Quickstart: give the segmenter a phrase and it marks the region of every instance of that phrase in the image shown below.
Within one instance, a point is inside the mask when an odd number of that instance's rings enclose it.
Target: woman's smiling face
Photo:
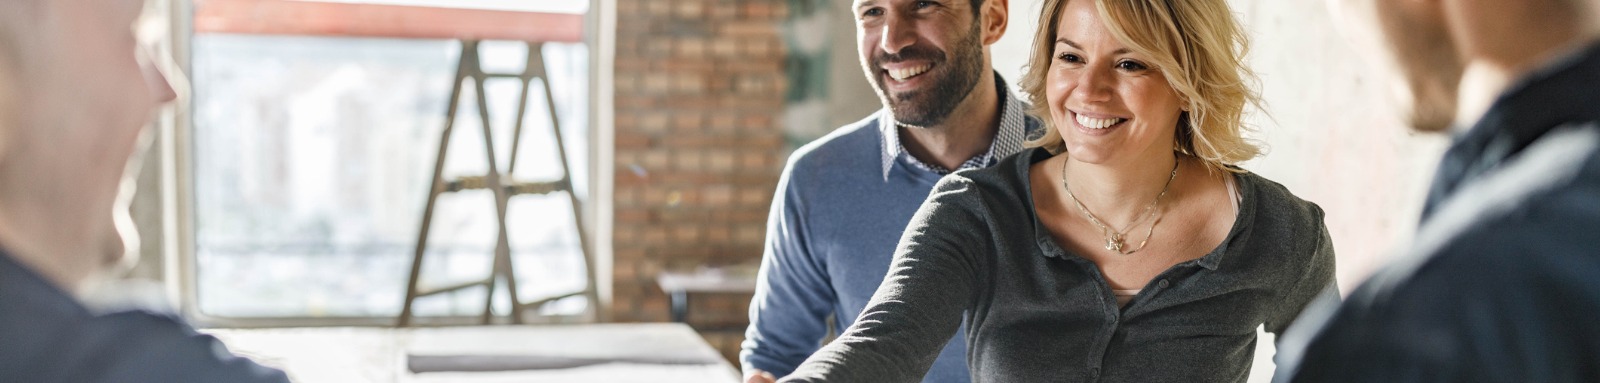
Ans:
[[[1120,41],[1107,29],[1092,0],[1073,0],[1064,6],[1055,36],[1051,62],[1045,83],[1046,95],[1053,124],[1063,138],[1066,151],[1074,160],[1087,163],[1105,164],[1132,161],[1163,151],[1173,151],[1176,127],[1182,110],[1182,101],[1158,68],[1153,67],[1149,58],[1133,51]]]

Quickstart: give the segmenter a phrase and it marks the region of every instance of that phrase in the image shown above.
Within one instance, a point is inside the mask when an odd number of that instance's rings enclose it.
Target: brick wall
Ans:
[[[777,27],[787,13],[786,0],[618,0],[615,69],[615,139],[616,151],[613,321],[669,321],[668,297],[656,286],[655,275],[664,270],[689,270],[702,265],[751,264],[759,261],[767,212],[782,163],[784,144],[777,117],[783,111],[785,86],[785,53]],[[689,322],[702,330],[708,341],[734,361],[747,317],[748,295],[694,296]]]

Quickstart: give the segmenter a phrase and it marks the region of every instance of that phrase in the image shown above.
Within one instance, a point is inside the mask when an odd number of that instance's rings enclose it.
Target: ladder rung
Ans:
[[[420,289],[416,295],[418,297],[429,296],[451,292],[477,286],[486,286],[493,280],[491,279],[477,281],[465,282],[433,289]]]
[[[573,292],[562,295],[552,296],[536,300],[518,304],[519,308],[536,307],[558,300],[581,295],[585,292],[581,291],[576,291],[578,292]]]
[[[506,187],[511,195],[521,195],[525,194],[542,195],[560,191],[570,191],[570,187],[567,183],[565,179],[561,180],[544,182],[524,182],[514,183]]]
[[[510,195],[532,194],[541,195],[561,191],[571,191],[570,184],[566,178],[558,180],[541,182],[512,182],[503,186]],[[464,176],[447,182],[444,189],[445,192],[456,192],[466,190],[481,190],[488,189],[487,176]]]

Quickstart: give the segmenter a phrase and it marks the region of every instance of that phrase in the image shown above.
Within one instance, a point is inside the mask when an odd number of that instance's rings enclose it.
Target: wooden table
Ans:
[[[219,329],[204,330],[223,340],[234,353],[247,356],[263,364],[285,370],[296,383],[425,382],[738,382],[738,372],[687,325],[674,323],[527,326],[493,326],[430,328],[337,328]],[[469,370],[518,365],[544,365],[544,369],[504,371],[411,372],[419,367]]]

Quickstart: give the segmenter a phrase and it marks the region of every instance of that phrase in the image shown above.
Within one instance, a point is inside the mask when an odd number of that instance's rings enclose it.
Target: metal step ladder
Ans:
[[[588,318],[598,318],[598,299],[595,276],[595,262],[589,251],[590,247],[578,198],[572,189],[571,172],[548,77],[541,52],[543,43],[528,41],[526,66],[521,74],[486,73],[480,64],[478,40],[463,40],[458,68],[451,94],[432,179],[416,245],[403,307],[396,325],[404,328],[413,324],[415,299],[481,286],[488,290],[481,323],[490,324],[494,315],[493,305],[497,283],[505,283],[512,308],[508,315],[512,324],[522,324],[525,310],[569,297],[582,296],[586,298]],[[586,270],[586,284],[584,290],[524,302],[519,299],[511,255],[506,219],[509,198],[519,195],[545,195],[552,193],[564,193],[569,196]],[[445,193],[486,189],[494,192],[498,230],[491,274],[484,279],[423,290],[418,286],[432,220],[438,198]],[[511,177],[517,167],[517,157],[530,88],[534,78],[540,79],[551,118],[552,131],[562,171],[561,179],[541,182],[518,182]],[[462,99],[463,81],[472,79],[483,134],[489,174],[445,180],[442,174],[458,107]],[[491,78],[516,78],[521,84],[508,168],[504,173],[499,172],[485,92],[485,81]]]

